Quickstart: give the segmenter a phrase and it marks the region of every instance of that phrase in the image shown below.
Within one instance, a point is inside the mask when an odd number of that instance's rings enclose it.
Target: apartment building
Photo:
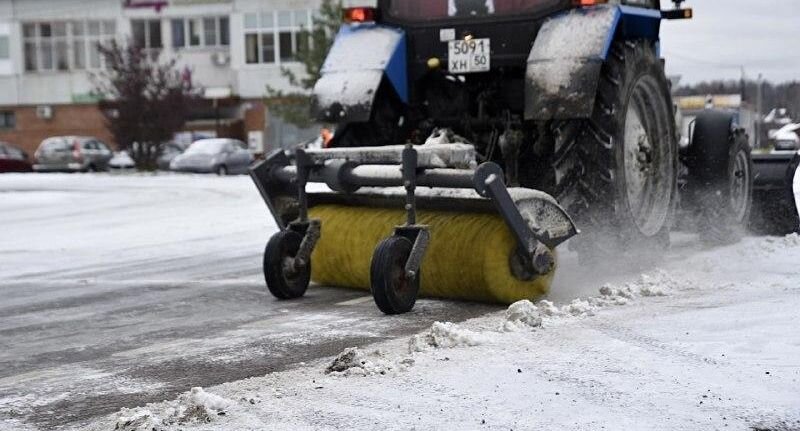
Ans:
[[[281,68],[286,67],[302,72],[302,66],[293,59],[298,46],[303,40],[299,33],[313,24],[310,17],[320,4],[315,0],[0,0],[0,140],[17,144],[32,153],[44,137],[56,135],[95,135],[113,144],[93,92],[95,75],[105,67],[96,45],[114,39],[135,43],[164,59],[175,58],[181,68],[188,68],[196,85],[202,88],[203,100],[195,106],[185,130],[175,138],[186,141],[198,136],[221,136],[238,138],[250,143],[254,149],[263,150],[293,144],[316,133],[312,130],[299,130],[270,115],[263,102],[267,86],[290,91],[288,82],[281,75]]]

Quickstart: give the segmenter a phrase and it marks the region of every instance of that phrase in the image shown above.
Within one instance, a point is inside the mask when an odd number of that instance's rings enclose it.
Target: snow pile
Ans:
[[[511,332],[526,329],[541,327],[543,318],[574,317],[592,316],[600,308],[625,305],[637,298],[667,296],[675,291],[693,287],[693,283],[676,279],[663,270],[658,270],[651,273],[640,275],[636,281],[628,283],[622,286],[616,286],[609,284],[603,285],[599,290],[600,296],[585,298],[579,298],[559,307],[546,299],[534,304],[527,300],[520,301],[511,305],[506,311],[505,318],[502,324],[502,329],[507,332]]]
[[[451,348],[461,346],[474,346],[482,344],[486,341],[486,336],[482,334],[462,328],[455,324],[450,322],[434,322],[429,330],[421,334],[415,335],[409,340],[409,353],[420,352],[433,348]]]
[[[526,329],[534,329],[542,326],[542,313],[537,306],[528,300],[521,300],[509,306],[505,313],[505,320],[503,324],[503,330],[509,332],[520,331]]]
[[[628,283],[619,288],[609,284],[605,285],[600,289],[601,299],[609,300],[623,306],[628,301],[640,297],[656,297],[667,296],[675,291],[694,287],[694,284],[685,280],[679,280],[673,277],[663,270],[658,270],[650,274],[643,274],[634,282]]]
[[[132,409],[122,408],[118,414],[118,416],[114,430],[125,431],[143,431],[158,430],[160,425],[162,424],[158,417],[149,410],[142,408],[138,408]]]
[[[767,237],[761,244],[762,249],[770,253],[782,251],[787,249],[800,247],[800,234],[795,233],[782,237]]]
[[[232,402],[215,394],[204,391],[201,387],[194,387],[188,392],[181,395],[177,400],[167,403],[161,417],[147,408],[122,409],[118,414],[114,430],[122,431],[161,431],[163,427],[177,424],[204,423],[212,422],[216,416],[224,416]]]
[[[396,362],[388,360],[383,352],[376,350],[370,353],[366,353],[356,347],[346,349],[338,355],[326,369],[326,374],[330,374],[334,376],[345,376],[343,377],[357,376],[384,375],[391,372],[403,371],[414,364],[414,360],[410,358],[405,358]]]

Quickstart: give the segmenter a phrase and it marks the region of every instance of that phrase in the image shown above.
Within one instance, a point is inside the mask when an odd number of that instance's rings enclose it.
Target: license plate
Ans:
[[[456,74],[487,72],[490,71],[491,63],[491,50],[490,39],[484,38],[485,39],[456,40],[448,42],[448,48],[449,54],[448,58],[449,64],[449,72]]]

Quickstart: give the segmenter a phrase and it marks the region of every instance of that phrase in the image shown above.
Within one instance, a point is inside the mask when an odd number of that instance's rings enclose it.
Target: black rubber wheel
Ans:
[[[215,169],[215,173],[219,176],[227,176],[228,174],[228,170],[226,166],[224,165],[220,165]]]
[[[289,268],[289,263],[296,255],[302,241],[302,235],[292,231],[281,231],[272,236],[266,246],[263,259],[263,268],[266,284],[271,294],[279,299],[294,299],[304,296],[310,282],[311,270],[310,260],[304,267],[297,269]]]
[[[734,118],[730,114],[710,111],[699,114],[696,119],[690,147],[687,149],[684,161],[688,169],[687,192],[688,210],[696,215],[696,228],[702,240],[710,244],[731,244],[739,241],[745,234],[749,223],[753,200],[753,165],[749,143],[746,135],[743,131],[735,129]]]
[[[371,262],[370,277],[371,289],[375,303],[383,313],[391,315],[406,313],[412,310],[415,304],[419,288],[419,276],[409,278],[405,271],[405,266],[413,246],[410,240],[404,237],[392,236],[381,242],[376,248]]]
[[[582,259],[604,258],[622,252],[640,256],[651,253],[659,256],[669,244],[669,233],[677,200],[678,153],[676,128],[669,85],[654,42],[645,40],[615,42],[602,69],[592,116],[588,119],[561,121],[545,125],[546,139],[552,141],[551,178],[542,181],[573,217],[583,234],[570,243],[579,253]]]

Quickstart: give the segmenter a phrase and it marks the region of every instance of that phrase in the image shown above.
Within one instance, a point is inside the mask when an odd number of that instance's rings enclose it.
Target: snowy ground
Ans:
[[[689,236],[679,236],[666,260],[657,266],[621,262],[617,267],[581,268],[567,252],[549,302],[516,304],[512,309],[425,300],[411,316],[381,317],[362,293],[317,287],[305,301],[281,304],[266,296],[258,269],[261,248],[273,228],[248,179],[183,176],[142,177],[13,175],[0,177],[0,298],[0,429],[178,430],[335,429],[737,429],[800,430],[800,237],[752,238],[724,249],[704,250]]]

